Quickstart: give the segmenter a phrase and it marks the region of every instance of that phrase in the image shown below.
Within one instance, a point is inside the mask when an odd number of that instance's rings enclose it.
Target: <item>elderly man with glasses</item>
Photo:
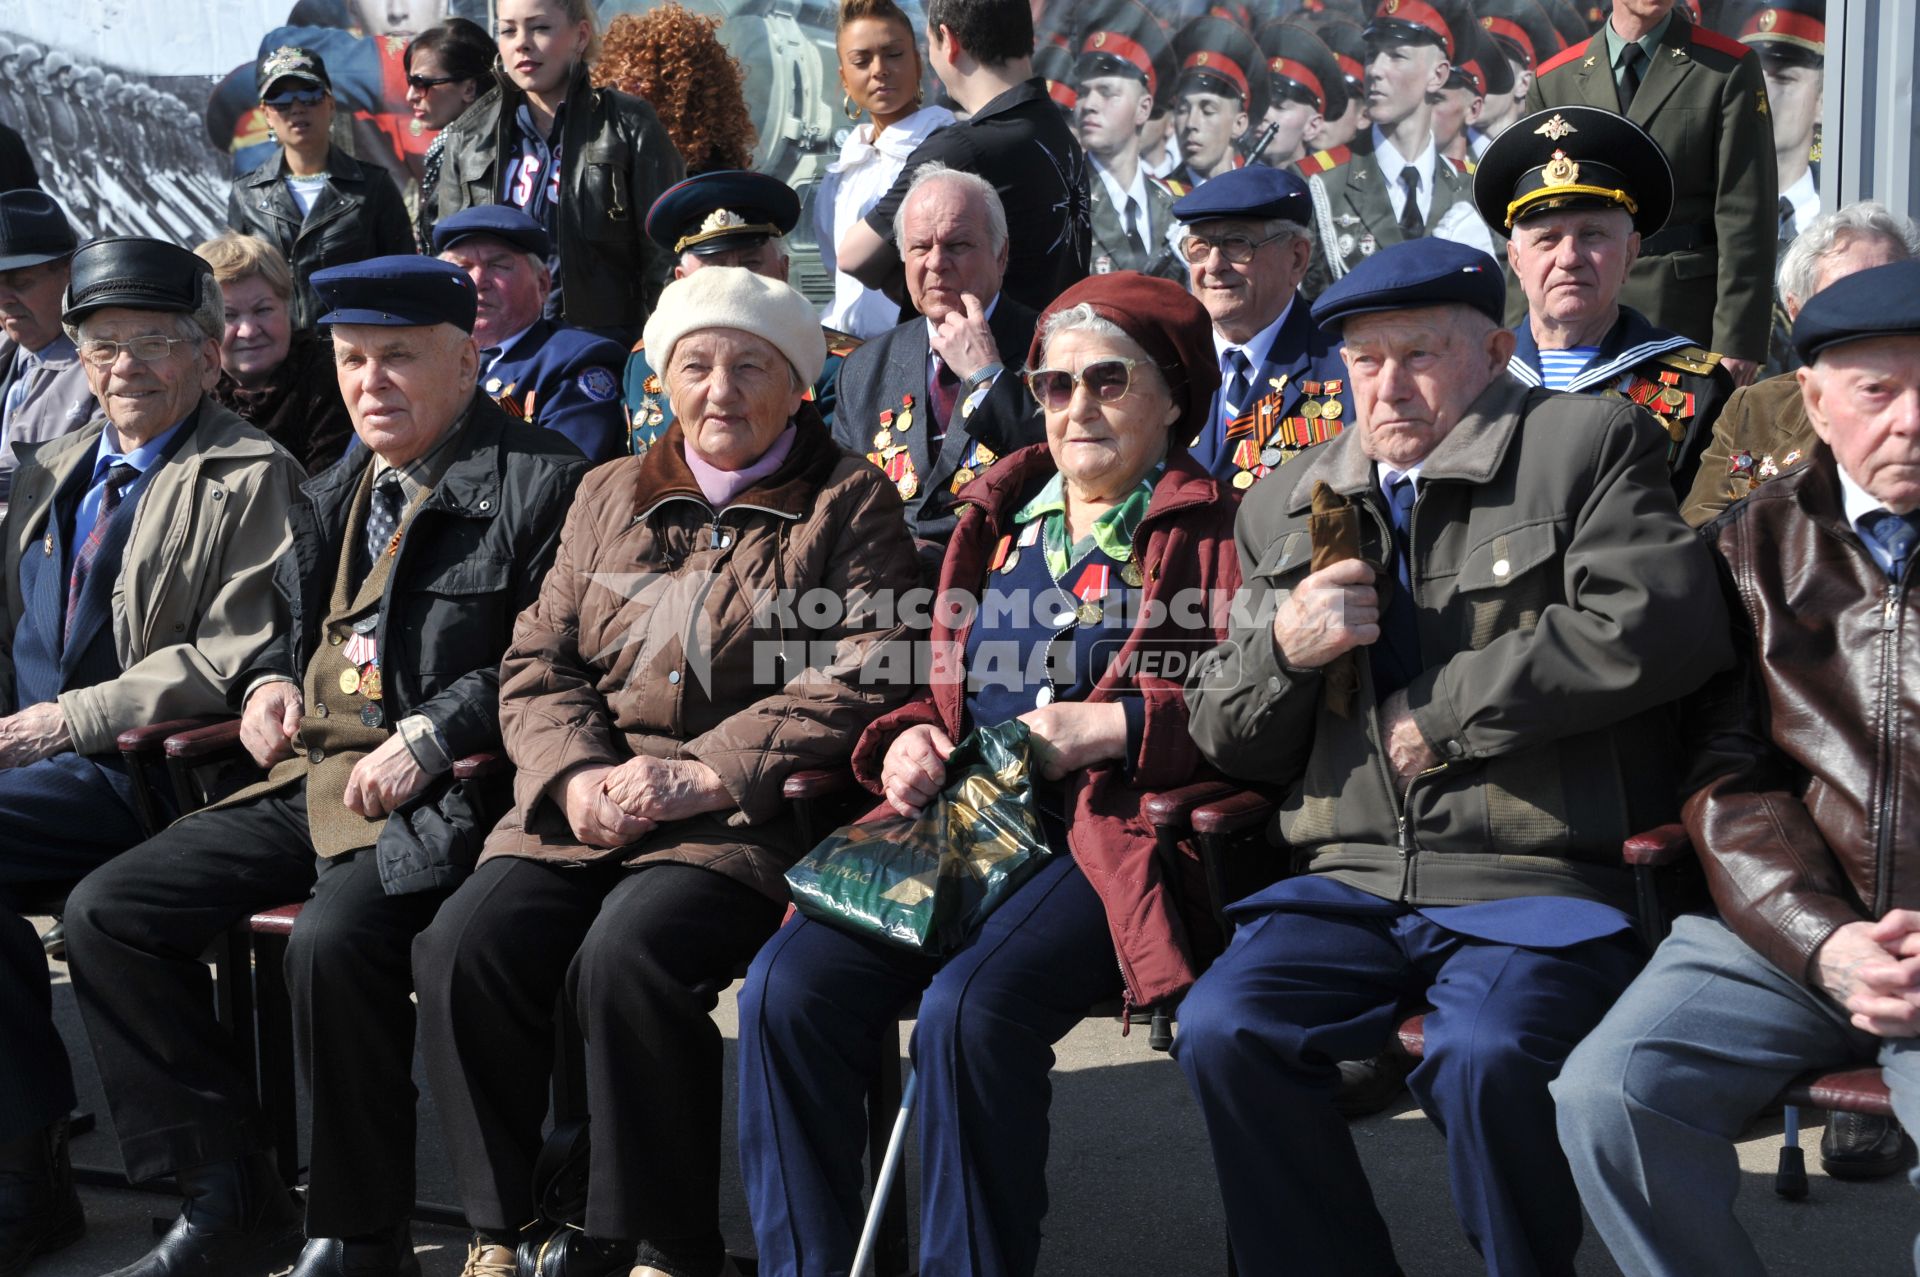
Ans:
[[[1188,444],[1192,455],[1214,475],[1240,492],[1306,447],[1338,434],[1354,407],[1336,341],[1315,324],[1298,290],[1312,255],[1312,206],[1305,181],[1290,172],[1257,166],[1220,174],[1177,203],[1172,212],[1190,229],[1180,245],[1189,271],[1189,289],[1210,315],[1222,382],[1203,430]]]
[[[288,454],[207,396],[219,373],[222,296],[208,265],[184,249],[147,238],[94,240],[73,254],[63,317],[103,416],[75,433],[18,448],[0,581],[0,833],[0,1272],[15,1273],[34,1256],[75,1241],[85,1228],[67,1160],[65,1117],[76,1101],[68,1060],[52,1022],[46,962],[33,928],[18,913],[32,892],[69,884],[143,838],[133,786],[114,744],[118,733],[147,722],[226,711],[242,676],[285,620],[271,582],[273,565],[289,538],[288,512],[302,471]]]

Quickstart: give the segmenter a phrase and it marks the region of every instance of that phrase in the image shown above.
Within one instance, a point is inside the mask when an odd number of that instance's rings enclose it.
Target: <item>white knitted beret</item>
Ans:
[[[738,267],[706,266],[666,286],[642,334],[648,361],[664,377],[675,345],[686,334],[714,327],[736,329],[764,338],[781,351],[807,386],[815,382],[822,372],[828,352],[816,311],[803,295],[786,284]]]

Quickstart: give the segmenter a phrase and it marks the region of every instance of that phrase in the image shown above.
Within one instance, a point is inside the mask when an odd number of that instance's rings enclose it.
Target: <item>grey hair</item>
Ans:
[[[988,213],[990,249],[997,256],[1006,246],[1009,239],[1008,225],[1004,206],[996,188],[982,176],[968,171],[953,169],[937,161],[930,161],[916,169],[893,220],[893,235],[896,245],[905,240],[905,214],[914,197],[923,187],[937,182],[950,183],[975,192],[982,198]]]
[[[1042,355],[1056,338],[1069,333],[1082,332],[1108,339],[1121,341],[1146,355],[1139,343],[1117,324],[1101,315],[1088,303],[1083,302],[1049,315],[1040,329]],[[1153,368],[1162,386],[1170,391],[1171,379],[1149,355],[1140,366]]]
[[[1803,304],[1815,293],[1821,261],[1838,250],[1845,239],[1869,236],[1882,238],[1892,244],[1906,259],[1920,258],[1920,225],[1891,211],[1879,201],[1863,201],[1838,208],[1817,218],[1808,229],[1795,238],[1780,262],[1776,279],[1782,296],[1793,298],[1797,304]]]
[[[218,342],[224,334],[225,320],[225,305],[222,289],[210,269],[200,278],[200,300],[191,311],[164,311],[173,321],[176,335],[181,339],[195,342],[209,340]],[[84,318],[77,324],[62,323],[62,330],[77,347],[85,340],[84,331],[87,322]]]

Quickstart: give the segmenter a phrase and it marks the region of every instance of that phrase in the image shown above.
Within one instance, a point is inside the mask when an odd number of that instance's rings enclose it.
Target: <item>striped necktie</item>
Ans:
[[[63,645],[71,636],[72,627],[84,586],[113,516],[120,502],[123,488],[139,477],[141,472],[130,464],[116,462],[109,469],[94,525],[75,552],[67,597],[65,623],[63,627]]]

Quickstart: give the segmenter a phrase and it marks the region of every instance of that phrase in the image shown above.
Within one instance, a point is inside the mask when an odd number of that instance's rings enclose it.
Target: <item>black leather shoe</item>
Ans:
[[[1349,1118],[1370,1115],[1387,1109],[1406,1090],[1405,1079],[1417,1062],[1409,1056],[1394,1050],[1368,1059],[1339,1062],[1340,1084],[1334,1098],[1334,1107],[1341,1115]]]
[[[181,1216],[157,1245],[138,1261],[115,1272],[108,1277],[254,1277],[291,1261],[301,1238],[300,1213],[266,1157],[257,1154],[244,1159],[182,1169],[175,1174],[187,1200]]]
[[[1902,1170],[1907,1160],[1906,1140],[1900,1125],[1893,1118],[1847,1112],[1835,1112],[1830,1114],[1820,1145],[1821,1165],[1828,1175],[1842,1180],[1862,1180],[1886,1177]]]
[[[516,1250],[516,1277],[626,1277],[634,1265],[636,1247],[633,1241],[595,1239],[574,1228],[561,1226],[543,1237],[522,1242]]]
[[[46,1128],[0,1145],[0,1277],[17,1277],[34,1257],[60,1249],[80,1239],[85,1231],[84,1215],[73,1184],[68,1149],[67,1120],[63,1117]]]
[[[404,1221],[383,1235],[350,1239],[314,1238],[307,1241],[289,1277],[420,1277],[420,1267],[411,1242],[409,1225]]]

